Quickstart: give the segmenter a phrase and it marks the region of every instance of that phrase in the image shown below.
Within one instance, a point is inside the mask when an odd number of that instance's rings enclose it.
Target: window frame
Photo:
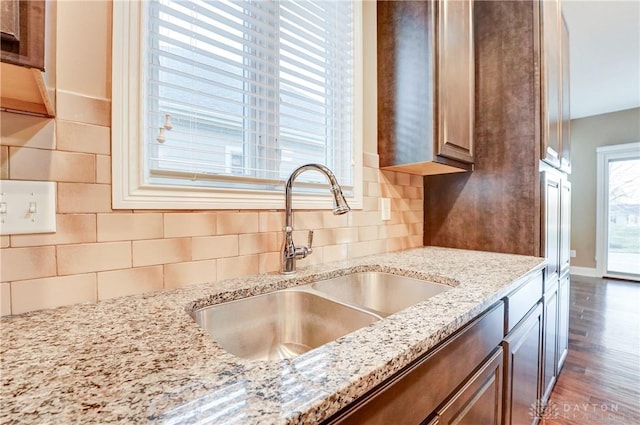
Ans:
[[[144,164],[143,133],[145,126],[141,119],[144,85],[141,33],[145,23],[143,9],[145,2],[113,2],[112,43],[112,96],[111,113],[112,163],[112,205],[114,209],[173,209],[190,210],[213,209],[284,209],[284,192],[171,185],[150,184],[144,182]],[[353,147],[352,160],[354,171],[353,192],[347,199],[352,209],[362,209],[363,199],[363,24],[362,2],[354,0],[354,42],[355,46],[354,69]],[[332,198],[328,189],[325,193],[295,193],[295,207],[305,209],[332,209]]]

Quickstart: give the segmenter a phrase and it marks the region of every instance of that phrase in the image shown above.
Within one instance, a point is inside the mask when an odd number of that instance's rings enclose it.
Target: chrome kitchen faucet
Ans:
[[[330,184],[330,190],[333,195],[334,200],[333,215],[340,215],[348,212],[350,209],[335,176],[331,170],[325,166],[320,164],[306,164],[298,168],[292,172],[285,186],[285,227],[283,228],[284,236],[281,264],[281,274],[292,274],[296,272],[296,258],[304,258],[312,253],[313,230],[309,230],[308,242],[308,246],[298,248],[294,245],[292,233],[293,232],[292,187],[294,180],[303,172],[309,170],[315,170],[320,172],[325,175]]]

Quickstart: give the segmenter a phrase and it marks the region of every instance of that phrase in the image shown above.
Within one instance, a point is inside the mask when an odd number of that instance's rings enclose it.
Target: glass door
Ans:
[[[603,204],[602,229],[603,237],[600,242],[604,261],[601,267],[604,276],[625,278],[629,279],[640,280],[640,144],[622,145],[629,149],[614,149],[599,151],[598,155],[602,174],[598,183],[601,188]]]

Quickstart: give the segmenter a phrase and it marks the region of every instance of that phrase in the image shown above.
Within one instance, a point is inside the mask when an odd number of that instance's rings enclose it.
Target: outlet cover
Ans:
[[[380,198],[380,202],[381,220],[383,221],[390,220],[391,218],[391,199],[389,198]]]
[[[24,234],[51,233],[56,231],[56,182],[25,181],[11,180],[1,180],[0,185],[0,235]]]
[[[570,250],[570,256],[571,258],[575,258],[576,256],[576,250]]]

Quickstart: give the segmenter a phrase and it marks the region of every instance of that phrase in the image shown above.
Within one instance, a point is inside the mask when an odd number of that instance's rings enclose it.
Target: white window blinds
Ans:
[[[144,162],[146,179],[149,183],[190,185],[253,190],[281,190],[283,183],[294,169],[306,163],[318,162],[331,167],[347,194],[354,184],[353,150],[354,80],[354,28],[352,1],[278,1],[250,0],[184,1],[160,0],[147,2],[147,44],[145,48]],[[315,183],[326,183],[320,174],[304,173],[308,189],[314,191]]]

